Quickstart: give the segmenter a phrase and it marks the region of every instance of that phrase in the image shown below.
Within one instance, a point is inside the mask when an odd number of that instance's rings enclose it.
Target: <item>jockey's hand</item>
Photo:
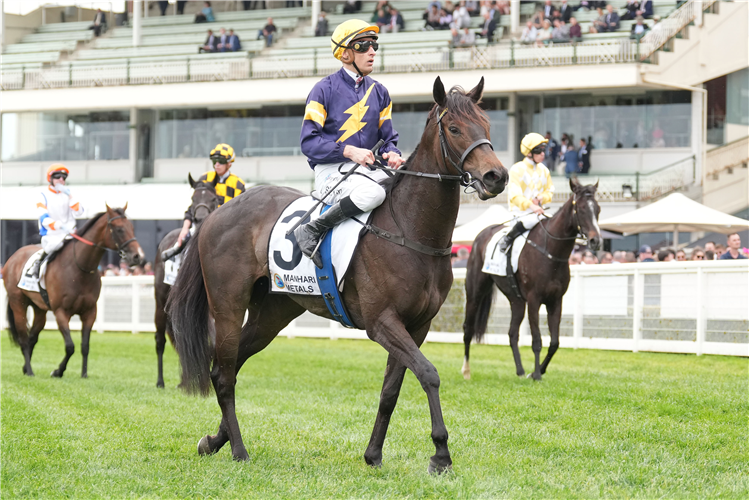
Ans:
[[[177,245],[181,245],[184,239],[187,235],[189,231],[190,226],[185,225],[181,230],[177,240]]]
[[[398,153],[392,152],[387,152],[382,155],[382,157],[388,160],[388,166],[396,169],[403,165],[405,161]]]
[[[70,234],[74,232],[76,228],[76,223],[74,222],[71,222],[64,224],[61,226],[61,230],[66,233]]]
[[[63,193],[69,196],[71,195],[70,189],[66,186],[62,185],[64,186],[58,186],[58,190],[62,193]]]
[[[530,207],[533,212],[538,215],[542,215],[544,214],[544,210],[542,206],[536,204],[532,204],[531,207]]]
[[[343,156],[360,165],[370,165],[374,164],[375,160],[374,154],[370,150],[366,149],[358,148],[351,145],[348,145],[344,147]]]

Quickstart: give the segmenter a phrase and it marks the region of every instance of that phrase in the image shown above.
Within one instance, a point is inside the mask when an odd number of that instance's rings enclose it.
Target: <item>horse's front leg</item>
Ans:
[[[65,356],[58,368],[51,372],[51,376],[61,378],[65,371],[69,360],[74,353],[74,345],[71,336],[69,326],[70,315],[62,308],[58,308],[54,313],[56,318],[58,327],[63,337],[65,345]]]
[[[534,370],[531,376],[535,381],[540,381],[542,377],[540,367],[540,354],[542,347],[542,343],[539,322],[539,315],[540,303],[537,298],[531,295],[528,299],[528,317],[532,338],[532,350],[534,354],[535,363]]]
[[[430,411],[432,427],[431,436],[436,450],[435,455],[430,458],[428,473],[442,473],[452,468],[452,462],[447,444],[448,436],[442,415],[439,394],[440,379],[437,371],[433,364],[427,360],[401,321],[394,312],[385,310],[367,331],[370,338],[381,345],[401,364],[412,371],[426,393]]]
[[[97,312],[96,303],[94,303],[92,307],[80,315],[82,324],[81,335],[82,373],[81,371],[81,378],[87,378],[87,364],[89,351],[90,335],[96,318]]]
[[[540,370],[541,374],[545,374],[547,368],[551,360],[559,346],[559,334],[562,312],[562,297],[546,304],[547,312],[547,317],[550,334],[550,342],[546,356],[541,366]]]

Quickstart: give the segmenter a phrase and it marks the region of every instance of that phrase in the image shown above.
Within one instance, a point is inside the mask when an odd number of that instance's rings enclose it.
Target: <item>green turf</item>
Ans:
[[[433,449],[426,397],[412,374],[408,373],[384,448],[382,470],[369,469],[362,459],[374,420],[386,357],[381,347],[366,341],[279,339],[244,367],[237,388],[238,417],[251,462],[233,463],[228,444],[215,456],[199,457],[195,448],[200,436],[215,432],[221,414],[213,396],[206,399],[185,396],[176,389],[178,362],[171,346],[165,355],[166,390],[155,389],[155,346],[151,335],[93,335],[88,380],[80,379],[81,357],[77,350],[62,380],[48,378],[65,352],[59,332],[44,332],[32,360],[36,378],[23,377],[21,350],[2,337],[2,498],[467,498],[598,498],[602,497],[749,498],[747,410],[747,360],[728,357],[560,350],[542,383],[517,378],[508,347],[473,346],[472,380],[464,381],[460,373],[462,346],[428,343],[423,350],[440,372],[442,404],[455,471],[439,478],[425,473]],[[530,367],[531,351],[523,349],[526,369]]]

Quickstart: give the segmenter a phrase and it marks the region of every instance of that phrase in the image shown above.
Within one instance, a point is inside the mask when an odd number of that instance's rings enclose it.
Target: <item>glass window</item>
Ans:
[[[69,113],[6,113],[2,115],[2,161],[69,161],[92,160],[112,160],[127,159],[129,155],[129,112],[111,111],[105,112],[73,114]]]
[[[749,125],[749,68],[727,75],[727,113],[726,120],[728,123],[742,125]]]

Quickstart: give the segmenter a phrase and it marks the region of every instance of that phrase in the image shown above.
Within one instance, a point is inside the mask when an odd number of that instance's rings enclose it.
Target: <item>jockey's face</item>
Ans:
[[[218,176],[223,176],[229,170],[230,166],[227,162],[227,164],[222,164],[218,162],[214,162],[214,168]]]
[[[545,157],[545,152],[541,152],[536,154],[530,154],[531,158],[534,163],[540,163],[544,161]]]
[[[51,177],[51,183],[53,187],[64,186],[66,181],[66,175],[65,175],[61,173],[54,173]]]
[[[365,76],[370,74],[374,68],[374,62],[376,51],[371,45],[365,52],[359,52],[352,49],[347,49],[349,56],[348,60],[353,61],[362,73]],[[356,40],[361,42],[368,41],[374,42],[378,41],[374,37],[359,38]],[[351,63],[350,71],[355,71],[355,69]]]

